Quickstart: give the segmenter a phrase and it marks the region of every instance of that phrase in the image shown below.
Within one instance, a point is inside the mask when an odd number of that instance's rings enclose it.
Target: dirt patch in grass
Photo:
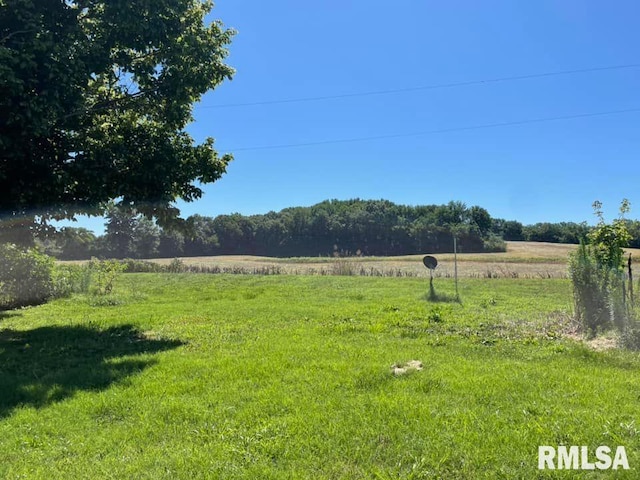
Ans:
[[[397,363],[391,366],[391,373],[395,376],[405,375],[405,374],[423,370],[423,363],[418,360],[412,360],[402,364]]]
[[[609,336],[599,336],[592,339],[587,339],[579,333],[573,332],[565,335],[566,337],[583,344],[595,351],[605,351],[614,349],[618,348],[618,342],[616,338]]]

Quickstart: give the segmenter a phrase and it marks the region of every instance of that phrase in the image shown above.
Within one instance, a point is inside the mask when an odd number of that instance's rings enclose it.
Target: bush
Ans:
[[[99,295],[106,295],[111,293],[113,289],[115,280],[120,274],[126,270],[128,264],[114,260],[98,260],[93,257],[89,264],[89,268],[91,272],[92,286],[92,293]]]
[[[164,271],[163,266],[157,263],[144,260],[125,259],[119,261],[124,267],[124,272],[129,273],[156,273]]]
[[[640,350],[640,321],[637,320],[637,316],[634,318],[629,318],[625,325],[621,330],[620,335],[620,345],[624,348],[637,351]]]
[[[487,238],[483,240],[483,251],[488,253],[501,252],[506,252],[507,247],[505,241],[499,236],[494,234],[490,234]]]
[[[355,266],[353,262],[347,260],[339,259],[332,263],[331,273],[334,275],[338,275],[351,276],[356,274]]]
[[[167,267],[167,271],[171,273],[181,273],[186,271],[186,266],[183,261],[177,258],[174,258]]]
[[[22,249],[12,244],[0,244],[0,309],[4,310],[19,307],[44,303],[56,293],[54,278],[54,259],[43,254],[34,249]]]
[[[67,296],[73,293],[88,293],[91,283],[91,268],[87,265],[74,265],[67,264],[63,265],[56,265],[54,269],[53,281],[54,285],[54,291],[53,296],[58,297],[62,297]]]
[[[633,342],[629,339],[637,335],[637,324],[631,299],[625,289],[626,279],[624,269],[624,252],[623,247],[627,246],[630,238],[623,215],[629,211],[629,202],[624,199],[621,205],[619,218],[608,224],[604,221],[600,202],[594,202],[593,206],[599,221],[597,226],[588,234],[576,252],[570,256],[569,271],[573,286],[576,318],[584,332],[589,336],[593,336],[602,331],[615,327],[620,333],[622,344],[626,346]]]
[[[573,285],[575,312],[578,323],[589,336],[594,336],[601,330],[606,330],[612,326],[609,304],[610,292],[608,291],[609,273],[596,263],[591,247],[582,242],[577,251],[570,256],[569,267],[569,273]]]

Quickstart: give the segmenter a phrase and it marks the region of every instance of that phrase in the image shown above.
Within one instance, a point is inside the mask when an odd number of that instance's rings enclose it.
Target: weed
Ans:
[[[345,275],[349,276],[356,275],[356,269],[354,263],[350,261],[342,259],[338,259],[332,263],[331,271],[333,275]]]
[[[97,295],[107,295],[112,292],[116,278],[126,269],[126,264],[123,263],[116,260],[100,260],[93,258],[89,264],[89,267],[93,276],[93,293]]]
[[[439,323],[443,321],[444,319],[444,315],[442,311],[443,310],[438,307],[433,307],[427,316],[427,319],[431,322]]]
[[[481,307],[485,309],[491,306],[496,306],[497,304],[497,300],[493,297],[489,297],[481,300],[479,304],[480,306]]]

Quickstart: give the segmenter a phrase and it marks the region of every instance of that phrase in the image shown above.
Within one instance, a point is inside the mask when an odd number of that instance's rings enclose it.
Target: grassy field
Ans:
[[[640,356],[616,350],[596,351],[563,335],[570,330],[571,290],[566,279],[462,279],[460,285],[461,302],[427,302],[427,281],[419,278],[157,274],[127,274],[120,278],[114,295],[106,297],[78,296],[0,316],[0,478],[174,479],[209,478],[236,479],[381,479],[608,478],[609,472],[537,471],[538,445],[626,446],[631,471],[616,471],[612,478],[637,478],[640,464]],[[394,377],[391,365],[419,359],[425,369]],[[441,299],[453,299],[453,281],[439,278],[434,285]]]
[[[328,257],[275,258],[244,255],[225,255],[206,257],[186,257],[181,259],[184,263],[201,267],[216,267],[224,271],[262,271],[269,268],[285,274],[321,275],[332,274],[338,269],[344,268],[344,264],[356,274],[374,276],[401,276],[428,277],[429,273],[422,264],[423,255],[414,255],[390,257],[352,257],[344,259]],[[569,253],[578,247],[574,245],[533,242],[507,242],[507,251],[500,253],[468,254],[464,253],[458,254],[458,276],[470,278],[567,278],[567,261]],[[452,278],[454,274],[454,254],[437,254],[439,263],[434,275],[439,278]],[[633,254],[634,261],[640,259],[640,249],[626,249]],[[173,259],[155,259],[151,261],[163,264],[169,264]]]

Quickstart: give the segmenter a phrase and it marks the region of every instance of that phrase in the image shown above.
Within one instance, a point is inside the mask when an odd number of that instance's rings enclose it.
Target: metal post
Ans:
[[[634,300],[633,283],[632,262],[631,253],[629,253],[628,264],[629,287],[629,291],[630,303],[633,308],[634,305]]]
[[[457,263],[457,240],[455,234],[453,238],[454,242],[454,272],[455,284],[456,298],[459,298],[458,289],[458,284]]]

